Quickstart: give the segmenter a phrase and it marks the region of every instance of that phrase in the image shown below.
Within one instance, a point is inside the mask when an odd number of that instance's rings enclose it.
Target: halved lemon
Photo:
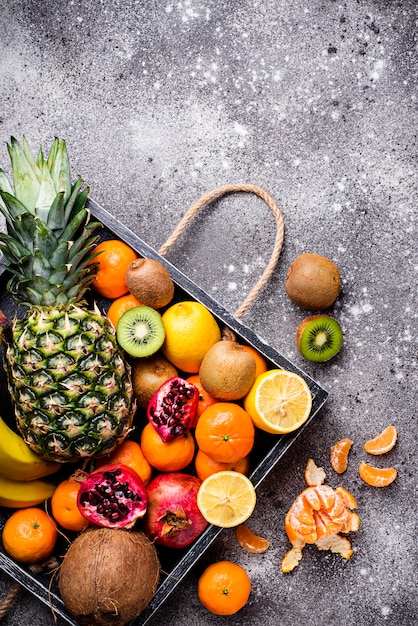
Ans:
[[[272,369],[258,376],[255,381],[252,388],[244,400],[244,407],[252,418],[255,425],[261,429],[270,433],[281,434],[289,433],[300,427],[309,417],[312,405],[312,394],[305,380],[295,372],[279,369]]]
[[[207,477],[202,483],[199,489],[197,497],[197,504],[200,511],[203,516],[209,523],[222,528],[231,528],[243,523],[250,517],[255,507],[256,501],[256,494],[255,489],[251,481],[243,474],[233,471],[225,470],[213,474]]]

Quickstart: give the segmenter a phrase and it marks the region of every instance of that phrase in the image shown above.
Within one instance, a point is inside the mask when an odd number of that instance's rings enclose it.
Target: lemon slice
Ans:
[[[312,395],[306,381],[300,376],[293,372],[280,369],[274,369],[266,372],[257,377],[252,388],[244,400],[244,407],[251,416],[255,425],[261,429],[270,433],[283,434],[289,433],[300,427],[308,419],[312,405]]]
[[[207,477],[202,483],[199,489],[197,497],[197,504],[200,511],[204,518],[211,524],[224,528],[230,528],[243,523],[249,518],[255,508],[256,500],[256,496],[255,489],[251,481],[244,475],[235,471],[225,470],[213,474]]]

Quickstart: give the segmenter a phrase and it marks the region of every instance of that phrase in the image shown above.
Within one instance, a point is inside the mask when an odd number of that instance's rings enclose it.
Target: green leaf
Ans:
[[[23,135],[22,145],[23,143],[23,150],[27,159],[33,170],[40,184],[42,176],[41,169],[39,166],[39,154],[38,157],[38,162],[35,161],[32,155],[27,138]],[[40,150],[41,158],[43,158],[42,153]]]
[[[64,192],[64,202],[67,202],[71,194],[71,178],[69,158],[68,157],[65,140],[61,140],[51,168],[51,174],[57,192]]]
[[[56,196],[51,206],[48,214],[46,223],[51,230],[58,231],[57,235],[59,236],[65,226],[64,215],[63,211],[64,203],[64,192],[59,192]]]
[[[0,167],[0,191],[5,192],[6,192],[11,195],[14,195],[14,191],[12,186],[7,176],[4,171]]]
[[[35,251],[38,250],[42,253],[43,256],[48,257],[52,254],[52,251],[58,246],[58,241],[52,230],[44,223],[38,218],[36,222],[36,227],[34,232],[34,236],[33,245]]]
[[[38,195],[39,187],[39,182],[35,173],[31,165],[28,161],[24,151],[19,142],[13,136],[11,139],[11,145],[7,145],[11,161],[14,182],[15,196],[26,206],[29,211],[33,212]]]
[[[47,164],[50,171],[52,170],[55,159],[58,151],[59,145],[59,138],[55,137],[50,149],[47,159]]]
[[[6,207],[10,213],[12,219],[16,218],[17,216],[28,212],[27,208],[17,197],[8,193],[4,191],[0,191],[0,194]],[[29,212],[34,215],[33,211]]]
[[[42,169],[42,178],[39,190],[39,194],[36,203],[35,209],[36,213],[44,223],[47,223],[49,211],[56,196],[56,190],[52,176],[46,163],[44,163]]]

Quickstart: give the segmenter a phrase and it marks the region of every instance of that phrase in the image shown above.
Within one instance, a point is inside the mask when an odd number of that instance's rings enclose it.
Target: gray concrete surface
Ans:
[[[55,0],[3,0],[0,7],[1,57],[0,164],[7,164],[6,140],[26,134],[32,146],[49,145],[54,135],[66,138],[74,169],[91,185],[94,198],[154,248],[163,243],[190,204],[212,188],[229,183],[249,182],[262,186],[281,204],[286,224],[285,245],[275,274],[242,321],[331,392],[326,407],[262,484],[250,526],[272,542],[267,554],[250,555],[237,546],[232,531],[226,531],[186,578],[151,624],[217,625],[409,626],[416,623],[416,509],[414,501],[416,458],[416,275],[416,53],[414,48],[415,0],[396,1],[266,0],[193,0],[156,2]],[[230,311],[235,311],[267,263],[274,238],[274,222],[265,205],[254,196],[232,196],[204,211],[167,257]],[[309,456],[326,469],[330,485],[348,487],[358,499],[361,529],[352,536],[354,555],[349,561],[308,548],[299,567],[292,574],[282,575],[279,564],[289,545],[282,526],[285,512],[304,485],[303,470]],[[315,366],[304,361],[295,348],[294,332],[305,313],[289,301],[284,290],[285,273],[292,260],[305,250],[330,256],[341,268],[343,292],[331,312],[343,326],[346,340],[341,354],[329,363]],[[231,618],[214,617],[200,606],[196,593],[197,577],[207,563],[228,557],[247,568],[254,586],[248,606]],[[364,485],[356,472],[360,462],[368,458],[361,445],[391,422],[399,428],[399,441],[391,452],[373,462],[398,468],[397,481],[385,490]],[[50,609],[22,592],[3,621],[5,626],[54,625]],[[355,440],[347,472],[340,478],[329,469],[329,448],[343,436]],[[0,593],[3,598],[11,581],[0,573]]]

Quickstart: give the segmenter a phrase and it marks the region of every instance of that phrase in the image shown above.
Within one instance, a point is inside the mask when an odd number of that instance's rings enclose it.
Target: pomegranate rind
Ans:
[[[199,401],[199,391],[197,387],[188,381],[178,376],[169,379],[162,384],[151,398],[147,408],[147,418],[164,443],[182,435],[189,430],[195,422]],[[176,394],[178,404],[174,404]]]
[[[136,522],[145,515],[148,503],[146,488],[141,478],[133,469],[121,464],[108,464],[87,475],[81,482],[77,497],[77,507],[85,519],[96,526],[108,528],[132,529]],[[99,488],[102,493],[97,493]]]

